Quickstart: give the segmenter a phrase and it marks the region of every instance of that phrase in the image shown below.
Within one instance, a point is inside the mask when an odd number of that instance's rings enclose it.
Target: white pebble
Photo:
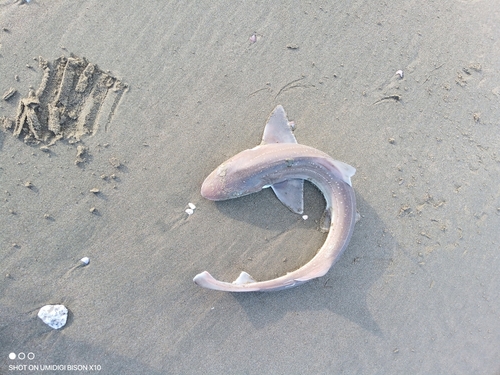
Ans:
[[[307,220],[308,219],[308,215],[303,215],[302,218],[303,220]]]
[[[68,310],[64,305],[46,305],[41,308],[38,313],[38,317],[46,324],[52,328],[57,329],[61,328],[65,325],[67,320]]]
[[[87,257],[82,257],[84,258],[80,259],[80,262],[84,264],[84,265],[88,265],[90,261],[91,260]]]
[[[402,70],[398,70],[395,74],[399,75],[401,79],[402,78],[404,77],[404,74]]]
[[[192,203],[188,203],[189,208],[193,210],[197,207]]]
[[[192,215],[194,212],[194,210],[190,208],[186,209],[185,211],[188,215]]]

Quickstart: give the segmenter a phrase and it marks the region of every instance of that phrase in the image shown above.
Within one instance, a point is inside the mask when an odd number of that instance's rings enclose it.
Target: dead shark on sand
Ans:
[[[354,190],[351,185],[351,178],[355,173],[355,168],[342,162],[334,160],[328,155],[314,148],[298,144],[283,107],[279,104],[271,114],[266,124],[261,144],[251,149],[239,153],[223,163],[206,178],[201,187],[201,196],[214,201],[235,198],[257,192],[264,188],[271,187],[280,201],[294,213],[303,214],[303,180],[311,181],[322,193],[326,201],[326,207],[321,226],[322,231],[329,231],[325,242],[314,257],[302,267],[283,276],[267,281],[256,281],[247,273],[243,271],[233,283],[218,281],[206,271],[195,276],[194,281],[197,285],[210,289],[232,292],[273,291],[291,288],[324,275],[339,258],[346,248],[352,235],[357,216]]]

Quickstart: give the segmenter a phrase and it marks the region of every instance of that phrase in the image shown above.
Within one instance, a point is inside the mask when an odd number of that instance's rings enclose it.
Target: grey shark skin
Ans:
[[[355,174],[355,168],[333,159],[328,155],[314,148],[298,144],[284,110],[282,106],[277,106],[271,115],[266,125],[262,142],[259,146],[241,152],[223,163],[206,178],[202,185],[201,192],[202,196],[211,200],[224,200],[239,197],[260,191],[264,188],[271,187],[282,203],[295,213],[303,214],[303,180],[311,181],[322,193],[326,201],[326,206],[322,229],[329,230],[325,243],[308,263],[296,270],[274,279],[266,281],[256,281],[244,271],[233,283],[218,281],[206,271],[195,276],[193,281],[200,286],[215,290],[232,292],[275,291],[294,287],[313,279],[325,275],[347,247],[353,231],[356,220],[356,206],[355,197],[350,178]]]

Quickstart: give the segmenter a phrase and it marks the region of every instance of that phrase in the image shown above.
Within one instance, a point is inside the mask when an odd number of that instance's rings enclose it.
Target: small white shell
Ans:
[[[63,305],[47,305],[42,307],[39,311],[37,315],[43,322],[49,326],[54,329],[60,329],[65,325],[67,321],[68,309]]]
[[[302,218],[303,220],[307,220],[308,219],[308,215],[303,215]]]
[[[80,259],[80,262],[84,264],[84,265],[88,265],[90,261],[89,257],[84,257]]]
[[[398,70],[395,74],[399,75],[401,79],[404,77],[404,72],[402,70]]]
[[[189,208],[193,210],[197,207],[192,203],[188,203]]]
[[[194,210],[190,208],[186,209],[185,211],[188,215],[192,215],[194,212]]]

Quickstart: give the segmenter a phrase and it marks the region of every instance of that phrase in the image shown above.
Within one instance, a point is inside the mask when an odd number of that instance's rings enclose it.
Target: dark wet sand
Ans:
[[[15,118],[20,100],[39,87],[44,74],[34,57],[53,61],[62,55],[83,57],[129,85],[105,125],[77,143],[65,138],[44,150],[43,143],[27,145],[9,130],[0,133],[0,373],[36,373],[16,366],[82,365],[105,374],[375,374],[497,374],[500,370],[500,150],[500,9],[495,1],[444,0],[430,5],[419,1],[373,3],[362,1],[291,5],[265,2],[165,3],[159,2],[87,1],[83,2],[34,0],[24,4],[0,1],[0,96],[13,88],[18,92],[0,103],[0,116]],[[297,126],[296,139],[358,168],[353,182],[362,218],[342,259],[323,277],[292,290],[267,294],[227,294],[201,289],[191,279],[205,269],[220,279],[231,281],[244,269],[258,280],[279,276],[309,261],[326,237],[316,229],[325,202],[314,186],[306,186],[306,222],[286,209],[269,191],[218,204],[203,199],[199,192],[202,181],[217,165],[234,154],[259,143],[267,116],[280,103]],[[35,316],[45,304],[64,304],[70,311],[68,325],[56,332]],[[34,353],[34,360],[9,360],[9,353]],[[188,219],[184,211],[190,201],[198,207]],[[89,266],[73,268],[84,255],[90,258]],[[77,164],[77,146],[87,148],[82,161]]]

